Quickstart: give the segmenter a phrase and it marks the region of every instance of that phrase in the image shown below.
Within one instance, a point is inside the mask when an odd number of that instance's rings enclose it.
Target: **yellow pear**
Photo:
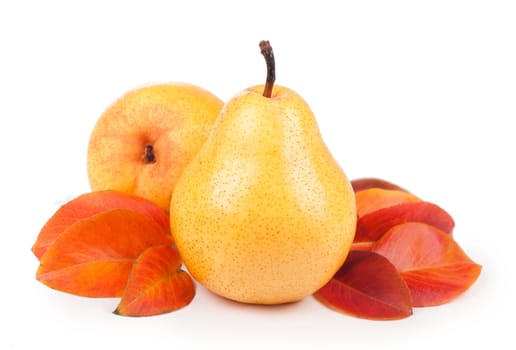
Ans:
[[[92,190],[115,190],[136,195],[152,201],[166,211],[170,209],[170,201],[175,184],[183,170],[204,143],[223,105],[222,101],[210,92],[198,86],[182,83],[164,83],[144,86],[131,90],[122,96],[106,109],[96,123],[89,140],[87,159],[88,176]]]
[[[329,281],[345,260],[354,237],[356,222],[356,210],[353,189],[345,174],[326,147],[313,114],[306,102],[295,92],[285,87],[273,85],[274,77],[269,73],[266,86],[254,86],[243,91],[225,104],[206,142],[185,170],[176,185],[170,207],[171,227],[177,246],[187,268],[195,279],[214,293],[227,298],[245,303],[272,304],[298,301],[313,293]],[[269,46],[271,57],[266,56],[270,73],[274,73],[272,50]]]

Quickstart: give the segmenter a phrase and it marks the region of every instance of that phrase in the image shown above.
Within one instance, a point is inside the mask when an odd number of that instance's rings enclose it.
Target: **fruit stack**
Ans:
[[[181,309],[193,300],[197,282],[216,294],[242,303],[275,304],[299,301],[311,295],[324,304],[348,314],[371,319],[398,319],[412,314],[412,306],[442,305],[463,292],[479,277],[480,266],[468,258],[452,238],[453,220],[443,209],[383,180],[373,179],[349,180],[326,146],[320,134],[315,117],[304,99],[291,89],[275,84],[274,54],[268,41],[262,41],[259,46],[267,64],[266,84],[247,88],[225,103],[209,92],[197,86],[177,83],[152,85],[130,91],[105,110],[92,131],[88,151],[88,173],[92,190],[62,205],[41,229],[32,250],[40,262],[36,278],[53,289],[87,297],[121,297],[115,313],[127,316],[149,316]]]

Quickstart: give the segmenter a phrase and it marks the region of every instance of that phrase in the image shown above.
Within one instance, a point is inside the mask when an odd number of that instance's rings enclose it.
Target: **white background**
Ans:
[[[2,327],[0,349],[63,348],[85,349],[140,348],[185,349],[196,346],[219,348],[310,347],[330,345],[353,349],[427,349],[480,346],[501,342],[508,348],[514,346],[515,278],[514,251],[516,195],[514,184],[516,93],[516,11],[512,1],[240,1],[83,1],[1,1],[0,22],[1,209],[0,291]],[[295,304],[275,307],[247,306],[222,300],[200,287],[191,305],[174,313],[148,318],[125,318],[111,314],[119,300],[79,298],[52,290],[34,280],[38,263],[30,249],[41,227],[63,201],[89,190],[86,172],[86,151],[89,134],[101,112],[121,94],[140,85],[181,80],[203,86],[225,100],[244,88],[264,81],[265,65],[257,45],[261,39],[271,40],[277,59],[277,83],[293,88],[307,100],[317,117],[324,140],[350,178],[373,176],[393,181],[448,210],[456,220],[455,238],[468,255],[484,267],[474,287],[450,304],[439,307],[416,309],[412,317],[399,321],[381,322],[362,320],[331,311],[310,298]]]

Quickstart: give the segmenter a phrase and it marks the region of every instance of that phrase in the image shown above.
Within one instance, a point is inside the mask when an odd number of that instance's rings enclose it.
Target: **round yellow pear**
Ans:
[[[259,304],[274,304],[298,301],[315,292],[331,279],[345,261],[354,237],[357,216],[353,189],[348,179],[329,151],[321,137],[314,115],[304,100],[291,89],[272,84],[274,80],[268,76],[267,84],[246,89],[225,104],[205,144],[187,167],[176,185],[170,208],[171,229],[178,249],[188,270],[195,279],[214,293],[239,302]]]
[[[150,200],[168,212],[172,193],[178,179],[184,169],[204,143],[223,105],[220,99],[208,91],[195,85],[180,83],[165,83],[144,86],[128,92],[106,109],[97,122],[90,136],[87,158],[88,174],[92,190],[116,190],[136,195]]]

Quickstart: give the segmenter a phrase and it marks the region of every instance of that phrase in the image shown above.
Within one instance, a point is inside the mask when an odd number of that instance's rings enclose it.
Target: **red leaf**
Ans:
[[[405,223],[391,228],[373,247],[372,250],[384,256],[394,264],[406,282],[410,290],[414,306],[431,306],[447,303],[469,288],[479,276],[481,270],[481,266],[473,262],[453,239],[450,235],[430,225],[422,223]]]
[[[170,245],[161,245],[149,248],[143,252],[134,264],[124,293],[121,301],[114,313],[125,316],[152,316],[177,310],[189,304],[195,295],[195,285],[189,274],[179,268],[182,262],[177,250]]]
[[[349,314],[362,318],[380,320],[388,320],[405,318],[412,314],[412,306],[410,294],[407,286],[393,265],[385,258],[378,254],[367,251],[351,251],[344,264],[331,280],[314,294],[315,298],[330,307]]]
[[[453,218],[444,210],[438,206],[432,203],[424,201],[412,202],[404,203],[381,209],[362,216],[357,222],[357,228],[354,243],[374,242],[378,240],[386,231],[396,225],[408,222],[422,222],[433,226],[447,233],[451,234],[455,224]]]
[[[147,248],[154,245],[167,244],[172,244],[171,236],[149,216],[125,209],[118,209],[98,214],[71,225],[60,235],[42,257],[36,276],[38,280],[51,288],[77,295],[92,297],[115,297],[121,295],[125,287],[134,260]]]
[[[385,180],[378,178],[368,177],[364,177],[366,178],[361,178],[353,179],[351,182],[354,191],[357,192],[368,189],[373,188],[377,188],[391,190],[398,190],[408,192],[405,189],[395,184]]]
[[[166,232],[170,232],[169,219],[168,214],[155,204],[145,199],[131,195],[115,191],[97,191],[83,194],[68,202],[61,206],[51,218],[45,224],[39,234],[32,248],[33,252],[39,260],[60,234],[68,227],[76,222],[102,212],[115,209],[128,209],[151,216]]]

